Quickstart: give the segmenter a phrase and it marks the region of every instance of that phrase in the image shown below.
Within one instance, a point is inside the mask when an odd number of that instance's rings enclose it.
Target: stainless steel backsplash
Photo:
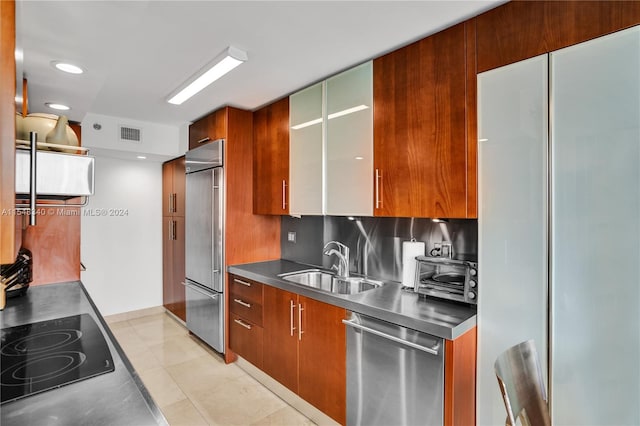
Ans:
[[[394,218],[378,218],[366,217],[350,219],[346,217],[324,216],[305,216],[298,218],[283,215],[281,225],[281,258],[301,263],[329,268],[334,260],[323,255],[322,250],[325,243],[334,240],[339,241],[350,248],[350,271],[385,280],[402,281],[402,242],[411,240],[412,236],[417,240],[425,242],[427,255],[435,244],[444,241],[452,241],[454,256],[461,255],[477,257],[477,220],[469,219],[452,219],[445,223],[435,223],[428,219]],[[287,241],[289,232],[296,232],[296,243]]]

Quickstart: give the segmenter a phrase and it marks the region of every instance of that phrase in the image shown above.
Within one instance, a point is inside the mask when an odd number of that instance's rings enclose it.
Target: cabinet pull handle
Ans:
[[[173,236],[173,240],[177,240],[177,221],[173,221],[172,219]]]
[[[234,278],[234,282],[235,282],[242,285],[249,287],[251,287],[251,283],[247,282],[237,279]]]
[[[286,180],[283,179],[282,182],[282,210],[286,210],[286,204],[287,206],[286,199]]]
[[[245,307],[250,308],[251,308],[251,304],[243,301],[240,299],[234,299],[234,302],[239,304]]]
[[[197,141],[198,144],[200,144],[211,140],[211,138],[209,137],[205,137]]]
[[[290,336],[293,337],[294,335],[295,328],[294,323],[294,316],[295,304],[293,300],[290,300]]]
[[[302,329],[302,312],[304,311],[304,307],[303,309],[302,304],[298,304],[298,337],[300,341],[302,339],[302,335],[304,332]]]
[[[173,221],[172,220],[167,224],[169,225],[169,229],[168,231],[169,235],[168,240],[173,240],[173,234],[172,236],[173,230],[173,224],[172,226]]]
[[[382,208],[382,178],[383,178],[381,170],[376,168],[375,173],[375,208],[378,209]]]
[[[178,194],[174,193],[172,195],[172,212],[175,213],[177,212],[177,195]]]
[[[249,330],[253,329],[252,328],[251,325],[246,323],[243,321],[238,319],[234,319],[234,323],[235,322],[241,326]]]

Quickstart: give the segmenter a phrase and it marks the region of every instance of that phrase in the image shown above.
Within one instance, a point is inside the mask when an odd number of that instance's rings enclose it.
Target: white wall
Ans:
[[[124,118],[88,113],[82,121],[82,145],[91,148],[97,148],[101,150],[109,150],[165,156],[171,158],[183,155],[186,149],[188,134],[188,126],[174,126],[128,119]],[[119,139],[120,126],[132,127],[141,129],[141,142],[123,141]]]
[[[162,164],[157,162],[133,161],[100,156],[96,158],[95,178],[95,195],[91,197],[88,206],[83,209],[81,237],[81,259],[87,269],[81,275],[82,281],[102,314],[108,315],[162,305],[162,253],[161,218]]]

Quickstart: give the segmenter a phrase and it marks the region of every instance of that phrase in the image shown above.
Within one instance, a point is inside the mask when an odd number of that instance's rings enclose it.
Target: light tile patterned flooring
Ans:
[[[198,426],[203,425],[313,425],[313,422],[294,409],[234,364],[226,365],[220,357],[195,338],[190,336],[184,326],[162,310],[158,309],[150,315],[139,317],[128,317],[124,314],[105,317],[110,328],[170,425]]]

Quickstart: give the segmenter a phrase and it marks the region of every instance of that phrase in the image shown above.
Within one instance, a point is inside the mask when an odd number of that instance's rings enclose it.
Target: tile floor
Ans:
[[[201,425],[314,425],[312,421],[305,417],[234,364],[226,365],[220,357],[195,338],[191,337],[184,326],[162,310],[156,310],[152,314],[140,317],[128,317],[124,314],[106,317],[107,323],[170,425],[196,426]]]

